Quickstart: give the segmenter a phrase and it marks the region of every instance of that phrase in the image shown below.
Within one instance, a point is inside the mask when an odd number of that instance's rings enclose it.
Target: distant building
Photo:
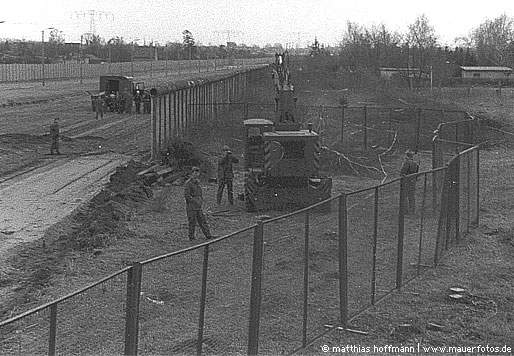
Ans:
[[[498,66],[460,66],[460,77],[467,79],[511,79],[512,69],[508,67]]]
[[[380,68],[380,76],[385,79],[390,79],[394,75],[398,75],[398,76],[414,78],[415,77],[421,77],[426,78],[430,76],[423,73],[422,73],[420,69],[416,68]]]

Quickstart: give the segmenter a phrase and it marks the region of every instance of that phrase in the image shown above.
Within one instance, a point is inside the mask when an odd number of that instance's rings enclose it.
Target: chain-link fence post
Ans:
[[[308,312],[308,302],[309,280],[309,238],[310,216],[310,210],[306,210],[305,213],[304,236],[304,272],[304,276],[303,295],[303,318],[302,341],[302,347],[306,349],[307,343],[307,334]]]
[[[348,246],[347,241],[348,237],[347,202],[347,195],[344,193],[339,196],[338,207],[338,231],[339,237],[338,241],[339,263],[339,292],[340,324],[343,328],[346,328],[348,317],[348,275],[347,271],[348,267],[347,264]]]
[[[363,106],[363,114],[364,118],[363,129],[363,150],[366,150],[367,148],[367,106]]]
[[[454,207],[455,221],[455,234],[456,242],[459,243],[460,241],[460,173],[461,169],[460,162],[461,155],[460,154],[455,157],[455,187],[454,185],[455,195],[454,197],[455,201]]]
[[[259,348],[259,333],[261,304],[261,296],[263,265],[263,246],[264,248],[263,239],[263,221],[259,220],[256,227],[254,229],[254,239],[252,269],[251,291],[250,298],[249,336],[248,339],[248,355],[257,355]]]
[[[418,107],[417,112],[416,134],[415,152],[417,153],[419,150],[420,131],[421,127],[421,123],[422,109]]]
[[[203,336],[205,317],[205,310],[207,287],[208,266],[209,252],[209,245],[205,245],[204,250],[204,256],[202,272],[202,281],[200,302],[200,306],[198,327],[197,348],[197,355],[201,355],[202,353],[203,340]]]
[[[137,355],[138,349],[139,310],[141,288],[142,266],[140,262],[134,262],[131,269],[128,271],[127,280],[126,310],[125,325],[125,342],[124,355]]]
[[[396,289],[400,290],[402,285],[403,263],[404,236],[404,232],[406,204],[406,183],[407,185],[406,177],[402,177],[400,181],[400,186],[399,209],[398,230],[397,253],[396,281]]]
[[[157,156],[158,139],[157,134],[157,109],[156,111],[158,97],[156,95],[152,95],[151,98],[151,115],[152,135],[152,139],[151,156],[151,160],[155,160]]]
[[[54,356],[56,351],[56,339],[57,317],[57,303],[55,303],[51,305],[50,310],[50,319],[49,340],[49,348],[48,355],[50,356]]]
[[[480,146],[478,146],[476,150],[476,215],[475,226],[478,226],[479,222],[480,208],[480,160]]]
[[[343,146],[344,142],[344,130],[345,112],[345,104],[341,105],[341,141],[341,146]]]
[[[374,204],[373,227],[373,243],[372,266],[371,289],[371,304],[375,306],[376,290],[376,260],[377,254],[378,232],[378,225],[379,203],[379,187],[377,186],[374,191]]]

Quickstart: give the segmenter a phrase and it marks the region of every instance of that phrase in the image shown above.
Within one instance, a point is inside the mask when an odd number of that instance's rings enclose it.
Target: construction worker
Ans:
[[[200,172],[200,167],[192,167],[191,177],[184,183],[184,195],[186,203],[186,210],[188,221],[188,236],[190,241],[195,240],[195,228],[197,221],[207,240],[213,238],[210,232],[202,207],[203,200],[202,195],[202,191],[199,180]]]
[[[409,208],[408,212],[414,214],[416,209],[415,199],[416,189],[416,185],[417,177],[406,177],[405,180],[405,185],[404,185]],[[401,168],[400,172],[400,176],[404,177],[419,172],[419,164],[414,161],[414,152],[408,149],[405,153],[405,160]]]
[[[225,185],[227,186],[227,191],[229,204],[234,204],[233,199],[233,164],[237,164],[239,160],[233,156],[231,151],[229,147],[225,145],[223,148],[223,156],[219,159],[218,164],[218,183],[217,200],[217,204],[220,205],[222,200],[223,192]]]
[[[136,112],[136,114],[141,114],[140,107],[141,109],[142,96],[141,96],[139,91],[136,91],[136,92],[133,99],[135,104]]]
[[[50,154],[53,155],[55,150],[58,155],[60,155],[61,154],[59,150],[59,142],[60,134],[59,119],[55,118],[53,123],[50,126],[50,133],[51,141]]]
[[[145,91],[142,96],[143,108],[143,113],[146,114],[150,114],[151,112],[151,98],[150,94]]]
[[[100,96],[98,96],[94,101],[95,112],[96,114],[96,119],[100,118],[99,117],[99,116],[103,119],[105,104],[104,99]]]

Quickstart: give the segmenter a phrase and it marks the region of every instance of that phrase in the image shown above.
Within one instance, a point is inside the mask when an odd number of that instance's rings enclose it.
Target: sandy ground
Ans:
[[[44,166],[2,182],[0,186],[0,208],[2,215],[0,222],[0,229],[2,242],[0,246],[0,265],[5,261],[13,247],[20,243],[36,240],[42,237],[46,229],[59,221],[84,202],[89,200],[101,188],[115,168],[128,160],[126,156],[115,154],[107,154],[102,156],[81,157],[72,159],[67,158],[57,159]]]
[[[37,240],[43,236],[45,230],[69,214],[82,203],[87,201],[99,191],[115,168],[136,157],[141,158],[148,152],[151,140],[150,127],[150,115],[105,113],[104,119],[95,120],[91,111],[89,91],[98,91],[98,79],[85,79],[81,85],[77,79],[64,81],[47,81],[45,87],[39,82],[2,84],[0,98],[0,271],[5,267],[5,263],[20,243]],[[55,117],[60,118],[61,146],[62,156],[49,156],[49,126]],[[191,72],[168,76],[136,77],[135,81],[144,81],[148,88],[162,83],[197,77],[200,73]],[[215,75],[219,72],[201,73],[204,76]]]

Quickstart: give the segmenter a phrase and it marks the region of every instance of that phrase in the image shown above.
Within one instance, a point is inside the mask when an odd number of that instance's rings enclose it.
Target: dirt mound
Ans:
[[[143,164],[131,160],[126,166],[117,167],[116,172],[111,175],[109,184],[86,204],[78,209],[71,219],[71,230],[67,233],[60,235],[57,241],[72,250],[90,250],[108,246],[125,237],[130,233],[124,226],[123,222],[131,220],[133,209],[143,202],[152,197],[152,190],[144,185],[138,178],[137,173],[148,167]]]

